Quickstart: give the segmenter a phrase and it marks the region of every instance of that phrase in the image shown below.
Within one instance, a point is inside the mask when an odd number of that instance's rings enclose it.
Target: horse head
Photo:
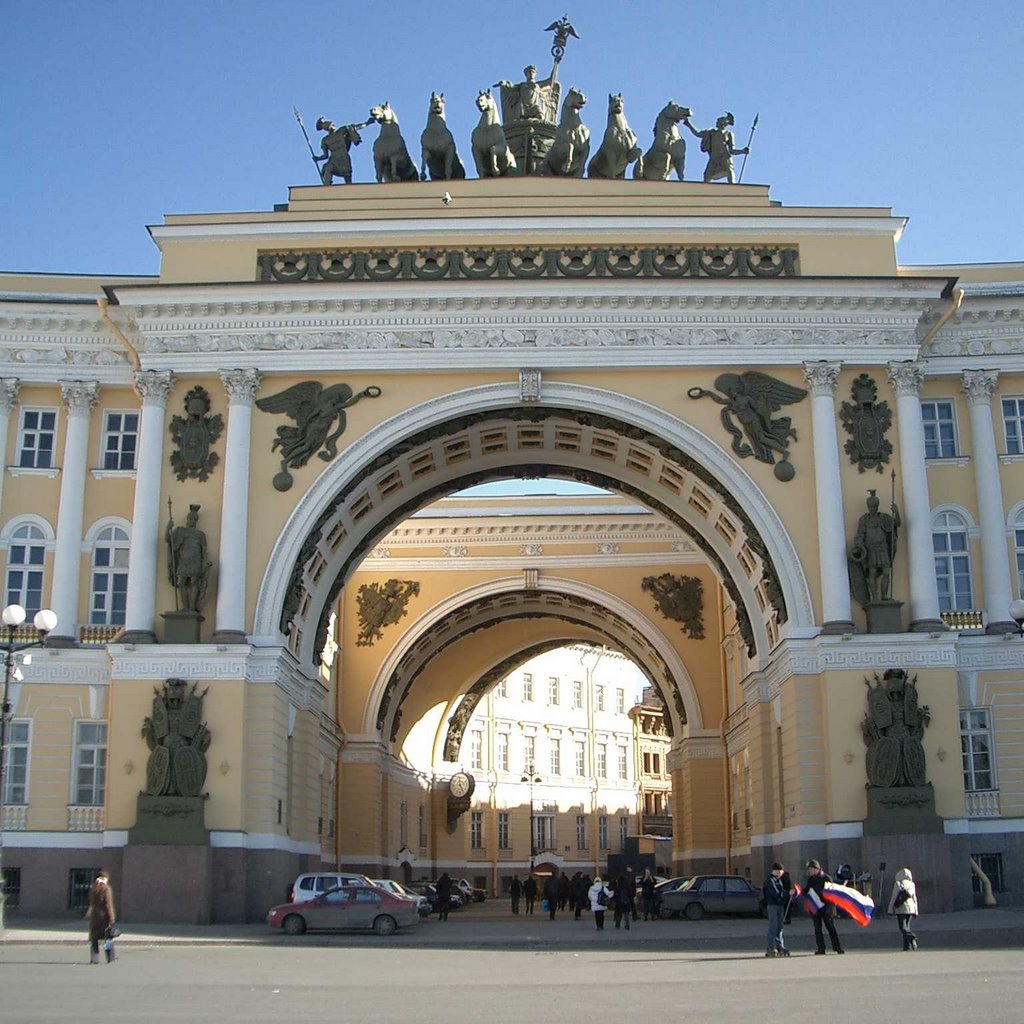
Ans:
[[[582,92],[572,85],[568,90],[563,105],[563,111],[568,110],[573,110],[578,112],[587,102],[586,97]]]
[[[389,102],[384,102],[383,104],[372,107],[370,111],[370,117],[382,126],[389,124],[397,124],[397,118],[393,110],[390,106]]]
[[[476,100],[476,105],[481,112],[491,109],[495,109],[496,106],[490,90],[491,89],[480,91]]]
[[[658,116],[659,120],[664,118],[675,123],[688,118],[692,115],[692,111],[688,108],[677,104],[671,99],[660,112]]]
[[[432,91],[429,106],[429,113],[438,115],[444,118],[445,112],[445,102],[443,93],[437,94]]]
[[[609,115],[617,115],[623,113],[624,109],[624,102],[621,93],[617,94],[609,94],[608,99],[608,111]]]

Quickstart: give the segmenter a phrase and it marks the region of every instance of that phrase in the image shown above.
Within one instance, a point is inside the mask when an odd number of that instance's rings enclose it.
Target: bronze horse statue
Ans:
[[[455,140],[446,123],[444,93],[438,94],[431,92],[427,123],[420,140],[422,153],[421,170],[421,180],[428,181],[428,170],[430,180],[452,180],[465,178],[465,169],[457,154]]]
[[[499,119],[496,104],[489,90],[479,92],[476,104],[481,113],[480,119],[472,134],[472,150],[479,178],[503,176],[518,171],[515,157],[509,148],[502,123]]]
[[[570,87],[563,102],[560,119],[553,142],[545,157],[542,167],[542,173],[548,175],[583,177],[590,148],[590,131],[581,123],[580,110],[586,103],[586,96],[574,87]]]
[[[380,132],[374,143],[373,151],[377,183],[387,183],[399,181],[419,181],[419,174],[415,165],[412,161],[400,131],[397,117],[389,103],[371,107],[370,116],[380,126]]]
[[[687,120],[692,114],[691,109],[678,105],[671,99],[657,116],[654,128],[654,141],[651,147],[634,168],[634,178],[642,178],[648,180],[668,180],[674,169],[678,179],[683,181],[685,154],[685,143],[677,127],[679,122]]]
[[[614,178],[623,179],[629,164],[641,158],[642,152],[635,133],[629,127],[624,112],[624,103],[621,94],[609,94],[607,127],[601,145],[588,165],[587,172],[590,178]]]

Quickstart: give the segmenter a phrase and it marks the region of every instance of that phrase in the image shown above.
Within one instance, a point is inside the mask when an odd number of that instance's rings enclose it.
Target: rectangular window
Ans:
[[[136,466],[136,459],[139,424],[139,412],[107,411],[104,416],[104,443],[102,468],[106,470],[134,470]]]
[[[45,558],[45,546],[41,532],[37,527],[25,526],[16,529],[8,550],[6,586],[6,604],[19,604],[24,608],[30,621],[42,607],[43,570]]]
[[[8,723],[7,734],[6,768],[4,774],[4,792],[3,803],[11,805],[24,805],[28,803],[28,776],[30,733],[30,722],[14,720]]]
[[[925,440],[926,458],[947,458],[956,456],[957,452],[954,412],[954,403],[950,400],[921,401],[921,406]]]
[[[625,690],[619,687],[616,692],[616,709],[618,713],[625,713],[626,707],[626,703]]]
[[[559,679],[556,677],[549,677],[549,705],[556,706],[560,704],[559,684]]]
[[[506,678],[501,680],[497,687],[497,696],[501,698],[508,698],[508,680]]]
[[[595,688],[595,709],[598,711],[605,711],[605,688],[602,684]]]
[[[531,703],[534,699],[533,678],[531,673],[523,673],[523,700]]]
[[[576,843],[578,851],[587,849],[587,840],[586,815],[576,815]]]
[[[575,759],[576,773],[577,777],[586,777],[586,742],[578,739],[575,743]]]
[[[971,610],[973,605],[969,544],[966,532],[936,531],[932,534],[940,612]]]
[[[660,761],[660,755],[655,752],[652,756],[652,773],[659,776],[661,772]]]
[[[1024,454],[1024,397],[1014,397],[1012,398],[1003,398],[1001,402],[1006,443],[1006,454]]]
[[[535,815],[534,820],[534,850],[538,853],[542,851],[548,851],[554,849],[554,821],[551,815]]]
[[[41,468],[48,469],[54,467],[54,445],[57,411],[53,409],[37,409],[23,408],[21,418],[19,443],[18,466],[24,468]]]
[[[507,850],[511,849],[510,838],[510,817],[509,812],[499,812],[497,817],[498,839],[498,846],[500,850]]]
[[[628,751],[626,746],[619,745],[618,748],[618,779],[625,780],[628,776]]]
[[[646,774],[652,774],[652,756],[650,752],[643,752],[642,758],[643,772]]]
[[[971,857],[978,865],[981,870],[988,878],[991,883],[993,891],[998,892],[1004,891],[1004,880],[1002,858],[1002,854],[998,853],[984,854],[972,853]],[[972,872],[972,887],[975,892],[981,892],[981,882]]]
[[[483,816],[482,812],[471,812],[471,848],[475,850],[483,849]]]
[[[2,898],[4,902],[5,911],[11,911],[19,909],[20,905],[21,879],[20,868],[3,868],[2,875]]]
[[[510,748],[509,735],[506,733],[498,733],[496,736],[496,755],[497,767],[499,771],[507,772],[510,771]]]
[[[550,742],[549,752],[550,754],[550,766],[552,775],[561,775],[560,746],[560,741],[557,737],[553,737]]]
[[[536,752],[536,738],[533,736],[524,736],[524,771],[531,774],[535,772],[536,766],[535,754]]]
[[[961,708],[960,717],[962,760],[964,787],[966,791],[984,791],[996,789],[992,754],[992,743],[990,710],[986,708]]]
[[[605,851],[609,849],[608,834],[608,817],[605,815],[600,815],[598,820],[599,832],[599,849]]]
[[[89,867],[85,868],[73,868],[69,870],[68,909],[82,911],[88,907],[88,896],[90,888],[100,869]]]
[[[474,769],[483,770],[483,732],[479,730],[473,730],[471,733],[471,764]]]
[[[426,813],[426,807],[421,804],[418,809],[418,832],[419,848],[426,848],[427,844]]]
[[[620,848],[623,849],[625,848],[629,830],[629,824],[630,820],[628,816],[620,816],[619,821],[619,834]]]
[[[607,744],[602,743],[597,745],[597,771],[596,773],[599,778],[606,779],[608,776],[607,753]]]
[[[80,721],[76,723],[75,737],[74,804],[81,806],[100,806],[104,803],[106,771],[107,737],[107,723]]]
[[[583,709],[583,683],[579,680],[575,680],[573,683],[573,707],[576,709]]]

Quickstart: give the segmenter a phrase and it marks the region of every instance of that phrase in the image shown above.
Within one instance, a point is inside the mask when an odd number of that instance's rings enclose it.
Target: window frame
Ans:
[[[522,684],[523,682],[523,702],[534,702],[534,682],[532,673],[523,673]]]
[[[138,453],[138,443],[141,427],[141,409],[104,409],[102,413],[100,442],[101,446],[99,462],[100,470],[104,472],[133,472],[137,469]],[[130,454],[131,465],[122,465],[126,453],[121,440],[134,437],[134,446]],[[136,422],[134,430],[126,430],[123,425],[124,417],[134,416]],[[122,417],[122,426],[118,429],[111,429],[110,417]],[[110,442],[113,437],[119,439],[117,444],[112,450]],[[111,455],[115,456],[116,465],[107,465]]]
[[[975,611],[974,596],[973,564],[971,554],[971,523],[965,515],[956,509],[944,508],[933,513],[931,523],[933,561],[939,600],[940,612]],[[967,580],[966,600],[962,599],[963,591],[957,587],[957,580]],[[962,538],[964,545],[962,549],[953,547],[951,538]],[[942,537],[950,546],[943,550],[938,549],[936,541]],[[966,566],[966,571],[957,571],[957,561],[962,561]],[[940,566],[940,560],[945,561],[945,567]]]
[[[91,547],[88,623],[92,626],[124,626],[126,619],[128,564],[131,540],[129,531],[119,523],[108,523],[97,531]],[[113,552],[111,563],[107,565],[97,565],[97,554],[101,551]],[[97,586],[97,576],[103,576],[108,588],[101,592]],[[104,608],[97,607],[97,597],[103,597],[108,607]],[[119,596],[122,600],[123,608],[116,608]],[[113,536],[107,541],[105,534],[119,534],[123,536]],[[120,555],[124,565],[117,564]]]
[[[108,773],[109,723],[102,719],[76,719],[73,726],[73,748],[70,805],[82,807],[104,807]],[[103,742],[92,741],[85,742],[81,737],[82,728],[89,727],[103,727]],[[83,785],[79,778],[83,769],[91,769],[93,780],[88,788],[92,790],[91,799],[81,800]],[[85,751],[102,751],[102,758],[90,765],[83,765],[82,756]],[[101,778],[98,786],[96,781],[97,775]]]
[[[573,680],[573,709],[584,709],[584,701],[583,684],[582,680]]]
[[[1000,397],[1000,412],[1003,425],[1005,451],[1007,455],[1024,455],[1024,395],[1005,395]],[[1006,406],[1012,402],[1016,407],[1014,414],[1008,415]],[[1015,422],[1015,428],[1012,434],[1008,427],[1010,421]]]
[[[552,676],[548,679],[549,687],[548,702],[549,706],[560,706],[560,681],[558,677]]]
[[[926,459],[943,459],[960,457],[960,449],[955,400],[949,397],[922,399],[921,404]],[[939,406],[948,407],[949,413],[948,418],[937,415],[929,419],[925,412],[928,407],[934,407],[937,414]],[[945,423],[949,425],[950,437],[942,437],[942,428]],[[930,424],[934,424],[934,429],[930,430]],[[934,450],[930,452],[930,445]],[[952,450],[945,450],[951,446]]]
[[[28,718],[13,718],[8,720],[6,738],[6,757],[3,776],[3,806],[27,807],[30,800],[30,783],[32,732],[33,720]],[[12,762],[15,751],[24,751],[24,763],[18,766],[23,774],[22,781],[15,782],[15,767]],[[25,740],[19,740],[14,737],[15,726],[24,726],[26,731]],[[22,789],[22,800],[14,799],[12,792],[14,785]]]
[[[483,813],[480,811],[471,811],[470,824],[470,845],[472,850],[485,850],[483,832]]]
[[[992,721],[992,708],[987,706],[965,706],[960,708],[961,764],[965,792],[989,792],[998,790]],[[987,750],[974,750],[973,738],[983,739],[987,745]],[[987,757],[988,765],[987,769],[979,769],[975,762],[981,756]],[[975,726],[970,723],[970,718],[975,715],[983,717],[984,725]],[[978,775],[987,774],[989,786],[978,785]]]
[[[584,814],[578,814],[576,817],[576,832],[577,850],[587,850],[587,816]]]
[[[18,604],[25,608],[27,619],[31,620],[36,613],[43,608],[42,597],[45,586],[46,557],[50,539],[41,525],[29,519],[12,524],[7,539],[6,563],[4,581],[5,605]],[[14,552],[17,547],[24,547],[28,561],[13,562]],[[16,589],[12,586],[11,579],[12,573],[22,573],[23,579]],[[33,561],[33,551],[38,548],[42,558],[38,561]],[[37,534],[27,537],[18,536],[22,531]],[[34,576],[38,576],[38,590],[32,585]],[[30,599],[30,595],[37,595],[36,599]]]
[[[511,850],[510,833],[510,813],[507,811],[499,811],[497,815],[498,843],[498,849],[504,851]]]
[[[56,454],[56,440],[59,423],[59,408],[42,406],[21,406],[18,422],[18,437],[15,466],[19,469],[30,469],[51,470],[56,468],[55,460]],[[28,434],[37,435],[50,435],[50,449],[42,449],[37,446],[32,448],[25,447]],[[26,420],[30,415],[41,416],[53,414],[53,427],[48,429],[42,426],[28,427]],[[41,451],[49,451],[45,463],[40,462],[38,456]],[[30,461],[25,461],[26,453],[31,453],[33,457]]]

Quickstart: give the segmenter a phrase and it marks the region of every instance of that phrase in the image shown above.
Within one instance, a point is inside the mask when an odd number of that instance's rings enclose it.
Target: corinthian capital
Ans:
[[[88,414],[96,403],[99,392],[99,384],[95,381],[65,381],[60,384],[63,399],[70,414]]]
[[[21,381],[17,378],[0,378],[0,414],[8,415],[18,397]]]
[[[220,377],[229,397],[229,403],[251,405],[261,381],[262,376],[258,370],[252,369],[221,370]]]
[[[889,363],[887,369],[890,382],[898,398],[907,395],[915,397],[919,395],[923,377],[923,366],[920,362],[909,362]]]
[[[962,377],[962,391],[970,404],[980,404],[989,405],[996,388],[998,380],[998,371],[980,370],[964,370]]]
[[[173,374],[169,371],[136,371],[134,375],[134,386],[137,394],[144,404],[150,404],[165,405],[168,397],[173,380]]]
[[[815,361],[811,362],[804,362],[803,367],[805,378],[809,384],[812,396],[826,395],[830,397],[834,396],[838,378],[842,365],[838,362]]]

